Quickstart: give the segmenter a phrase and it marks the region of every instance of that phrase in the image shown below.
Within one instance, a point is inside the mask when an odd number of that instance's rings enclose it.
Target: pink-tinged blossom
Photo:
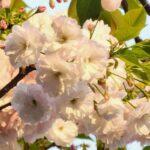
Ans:
[[[5,20],[0,20],[0,29],[4,29],[3,30],[7,29],[8,26]]]
[[[69,41],[76,40],[77,40],[82,37],[81,27],[77,24],[77,21],[71,18],[65,16],[61,16],[59,17],[58,17],[53,20],[52,27],[53,27],[55,32],[57,36],[57,41],[61,43],[65,43]]]
[[[40,53],[42,50],[43,45],[45,41],[45,36],[38,31],[38,29],[37,29],[29,23],[28,22],[24,22],[22,26],[17,25],[13,26],[12,30],[12,34],[11,32],[6,39],[6,43],[5,52],[7,56],[9,56],[11,64],[15,67],[28,66],[32,64],[35,64],[37,60],[39,57]],[[23,35],[25,36],[22,36]]]
[[[34,124],[48,120],[51,114],[50,114],[52,107],[49,103],[49,99],[48,95],[44,93],[41,86],[39,85],[33,84],[29,85],[23,84],[19,84],[16,88],[13,98],[11,103],[12,103],[13,108],[19,113],[19,115],[25,123]]]
[[[23,129],[22,128],[22,122],[17,112],[11,109],[10,111],[10,109],[4,112],[5,111],[2,111],[0,113],[0,148],[3,148],[5,150],[18,150],[20,149],[17,143],[17,136],[20,136],[19,130]]]
[[[101,0],[101,4],[103,8],[104,9],[111,12],[114,11],[120,7],[122,0]]]
[[[10,6],[11,0],[0,0],[0,9],[4,8],[8,8]]]

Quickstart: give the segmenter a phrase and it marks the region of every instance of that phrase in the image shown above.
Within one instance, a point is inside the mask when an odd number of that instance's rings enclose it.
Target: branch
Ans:
[[[7,107],[11,106],[11,103],[10,102],[0,107],[0,111],[6,108]]]
[[[24,69],[22,68],[19,69],[19,73],[15,76],[17,77],[15,77],[4,87],[0,90],[0,98],[1,98],[5,95],[13,88],[17,85],[17,83],[23,79],[26,75],[36,69],[35,68],[34,66],[29,66]]]
[[[145,10],[149,16],[150,14],[150,4],[146,1],[148,0],[139,0],[141,4],[142,4],[145,9]]]
[[[126,0],[122,0],[122,4],[121,2],[123,8],[125,12],[125,14],[128,10],[128,4]]]

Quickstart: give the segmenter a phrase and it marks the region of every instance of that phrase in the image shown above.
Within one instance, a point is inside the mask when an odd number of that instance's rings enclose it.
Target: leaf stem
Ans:
[[[92,37],[95,31],[96,27],[97,26],[100,19],[100,14],[97,20],[93,30],[92,31],[90,35],[90,39],[92,39]]]

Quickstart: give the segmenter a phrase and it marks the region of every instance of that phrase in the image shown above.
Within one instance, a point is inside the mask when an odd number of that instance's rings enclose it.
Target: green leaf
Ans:
[[[12,0],[11,2],[10,9],[12,10],[19,11],[17,10],[21,7],[26,7],[26,3],[22,0]]]
[[[81,139],[92,140],[93,142],[93,139],[89,136],[82,134],[78,135],[77,138]]]
[[[30,148],[29,150],[41,150],[38,145],[34,144],[32,144],[31,143]]]
[[[86,20],[91,18],[91,19],[95,20],[96,18],[97,20],[100,14],[100,12],[102,9],[101,10],[101,5],[100,0],[77,0],[77,12],[79,19],[80,24],[83,25],[83,24]]]
[[[124,15],[124,17],[123,15],[121,20],[123,20],[122,23],[120,23],[116,22],[117,29],[116,30],[114,33],[114,36],[120,41],[124,41],[129,40],[138,36],[140,32],[143,28],[145,25],[146,19],[146,15],[145,11],[143,7],[141,7],[137,9],[133,9],[129,11]]]
[[[118,148],[118,150],[127,150],[127,148],[125,147],[121,147],[123,148]]]
[[[104,143],[103,143],[99,140],[96,141],[97,146],[97,150],[104,150],[105,146]]]
[[[150,146],[147,146],[142,149],[144,150],[150,150]]]
[[[147,75],[147,72],[142,69],[138,67],[135,66],[131,68],[131,71],[139,78],[143,80],[141,81],[149,82],[150,77],[148,73]]]
[[[141,7],[141,2],[140,4],[139,0],[127,0],[128,6],[129,11],[131,9],[133,9]]]
[[[69,7],[68,12],[68,16],[77,20],[78,21],[79,20],[78,17],[76,5],[77,5],[77,0],[72,0]]]
[[[105,23],[109,24],[109,26],[111,26],[112,33],[120,42],[124,41],[129,40],[138,36],[140,32],[143,28],[145,26],[146,18],[146,14],[145,10],[142,5],[141,7],[134,9],[129,10],[124,16],[121,12],[122,11],[117,10],[113,12],[109,13],[111,12],[103,11],[101,14],[100,19],[102,19],[106,22]]]
[[[126,62],[126,64],[128,67],[131,73],[135,74],[136,76],[144,81],[146,81],[149,85],[150,83],[150,40],[146,40],[146,41],[141,42],[128,48],[121,49],[118,51],[114,53],[114,57],[118,57]]]

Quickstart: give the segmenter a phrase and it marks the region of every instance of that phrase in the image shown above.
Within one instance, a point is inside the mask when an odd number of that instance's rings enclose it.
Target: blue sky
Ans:
[[[47,6],[49,6],[49,1],[47,0],[25,0],[23,1],[27,2],[30,7],[34,8],[40,6],[38,5],[46,6],[48,11],[51,13],[49,14],[55,14],[53,13],[64,11],[68,8],[69,4],[70,3],[57,4],[55,8],[53,9],[51,9]],[[141,38],[146,39],[146,38],[150,38],[150,17],[147,17],[147,20],[145,28],[143,29],[140,35]],[[142,146],[141,148],[140,143],[136,142],[132,142],[134,143],[128,145],[127,148],[129,150],[142,150]],[[73,142],[78,145],[79,145],[79,144],[84,142],[85,143],[91,144],[91,147],[87,150],[96,150],[95,144],[93,141],[93,143],[90,141],[84,140],[86,141],[76,140]],[[133,42],[134,41],[130,41],[129,44],[132,44]],[[55,147],[54,149],[50,149],[53,150],[57,150]],[[148,0],[149,1],[150,3],[150,0]],[[78,149],[81,150],[83,149]]]

